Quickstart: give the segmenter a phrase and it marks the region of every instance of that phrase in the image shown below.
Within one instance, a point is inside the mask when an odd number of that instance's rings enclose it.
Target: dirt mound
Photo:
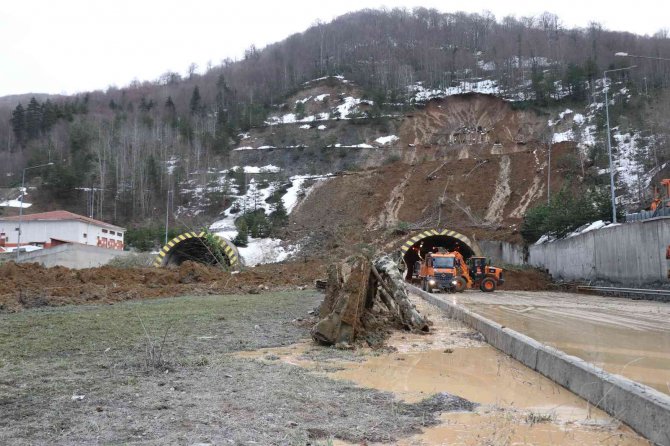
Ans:
[[[46,268],[37,264],[16,264],[11,262],[0,265],[0,276],[4,278],[0,283],[0,312],[12,312],[32,307],[90,303],[112,303],[127,300],[194,294],[256,293],[262,290],[280,290],[313,285],[315,279],[323,277],[326,268],[317,260],[299,262],[265,265],[235,273],[228,272],[212,267],[188,261],[176,268],[119,268],[106,266],[97,268],[75,270],[62,267]]]
[[[504,273],[505,277],[505,285],[500,289],[514,291],[536,291],[553,290],[551,276],[543,271],[536,269],[506,269]]]

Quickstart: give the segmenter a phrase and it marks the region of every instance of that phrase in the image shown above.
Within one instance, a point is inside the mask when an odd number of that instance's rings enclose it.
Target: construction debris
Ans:
[[[351,344],[365,332],[367,317],[374,308],[382,308],[406,329],[427,332],[430,324],[416,309],[410,301],[405,288],[405,283],[395,263],[387,256],[379,257],[373,262],[361,255],[354,256],[339,264],[333,264],[328,267],[328,279],[325,298],[319,310],[320,321],[312,328],[312,336],[315,341],[325,345]]]

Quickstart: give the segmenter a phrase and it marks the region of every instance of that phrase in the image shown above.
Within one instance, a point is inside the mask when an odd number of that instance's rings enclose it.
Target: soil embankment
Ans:
[[[60,267],[46,268],[37,264],[16,264],[12,262],[0,265],[0,276],[4,278],[0,283],[0,312],[12,312],[34,307],[92,303],[111,303],[129,300],[174,296],[246,293],[257,293],[262,290],[283,290],[314,286],[314,280],[325,275],[325,267],[320,261],[310,260],[298,262],[271,264],[246,269],[238,273],[224,271],[220,269],[188,261],[176,268],[129,268],[103,267],[77,270]]]

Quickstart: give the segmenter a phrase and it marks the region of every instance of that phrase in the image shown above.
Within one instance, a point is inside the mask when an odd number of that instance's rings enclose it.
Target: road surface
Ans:
[[[619,374],[652,387],[670,395],[670,303],[597,296],[558,292],[544,292],[500,291],[493,293],[484,293],[477,291],[445,295],[481,315],[567,353],[584,359],[612,373]]]

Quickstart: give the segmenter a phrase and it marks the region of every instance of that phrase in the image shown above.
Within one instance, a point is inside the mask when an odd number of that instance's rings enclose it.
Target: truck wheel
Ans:
[[[494,279],[487,277],[482,280],[480,287],[481,291],[486,292],[491,292],[495,291],[496,287],[496,283]]]
[[[457,283],[454,288],[455,293],[456,292],[462,292],[466,289],[467,285],[467,280],[463,277],[459,277],[455,279]]]

